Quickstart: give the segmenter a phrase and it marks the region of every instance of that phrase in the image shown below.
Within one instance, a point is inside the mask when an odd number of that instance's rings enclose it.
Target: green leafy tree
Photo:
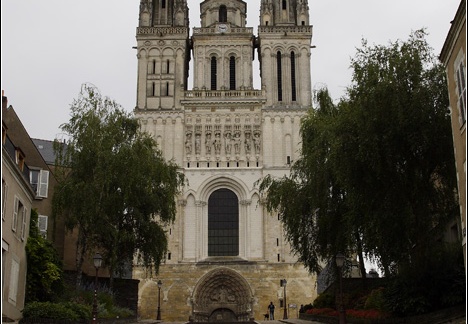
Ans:
[[[260,181],[259,190],[266,195],[264,203],[267,209],[271,212],[275,211],[279,214],[292,248],[310,272],[319,273],[322,269],[324,261],[333,261],[334,256],[340,251],[347,252],[350,239],[346,214],[345,194],[337,183],[333,162],[329,158],[330,150],[333,144],[333,135],[336,116],[339,112],[333,104],[327,90],[317,92],[317,100],[320,104],[317,110],[310,110],[308,116],[303,122],[301,130],[302,140],[302,157],[295,162],[292,166],[290,175],[277,179],[268,175]]]
[[[142,265],[157,272],[161,261],[167,249],[167,240],[164,226],[174,220],[176,211],[175,197],[184,180],[175,163],[165,161],[157,147],[155,140],[147,134],[139,131],[138,121],[125,112],[115,101],[102,97],[97,89],[93,86],[85,84],[78,98],[74,100],[71,106],[71,117],[68,123],[62,125],[61,129],[70,137],[65,145],[56,145],[63,150],[57,153],[56,167],[60,169],[58,186],[55,191],[54,200],[54,210],[57,215],[65,217],[67,229],[78,231],[77,252],[77,286],[81,281],[82,266],[86,251],[99,250],[111,275],[111,286],[114,273],[120,273],[136,255]]]
[[[349,98],[341,103],[341,112],[337,127],[335,158],[337,178],[346,191],[355,216],[353,222],[359,224],[365,251],[368,255],[376,256],[387,277],[396,270],[392,266],[411,261],[414,265],[418,259],[430,257],[431,246],[443,232],[448,221],[453,219],[456,214],[456,183],[447,90],[444,69],[437,61],[426,41],[424,29],[412,33],[406,42],[397,41],[385,46],[369,46],[365,40],[351,63],[353,70],[353,83],[347,90]]]
[[[318,108],[311,111],[301,125],[302,145],[302,157],[293,164],[290,175],[277,180],[269,176],[260,181],[260,191],[265,194],[265,206],[271,211],[278,211],[293,248],[310,271],[320,271],[321,262],[329,260],[340,251],[346,253],[357,252],[361,260],[365,256],[375,259],[388,277],[394,273],[396,265],[409,262],[413,264],[430,256],[430,246],[441,235],[448,221],[454,218],[456,210],[456,185],[446,83],[443,68],[438,64],[425,40],[425,32],[420,30],[412,33],[406,42],[397,41],[387,46],[369,46],[365,40],[351,63],[353,70],[352,84],[347,90],[347,95],[335,106],[326,90],[317,92]],[[365,275],[365,267],[361,261],[361,273]]]
[[[27,285],[26,302],[39,301],[43,302],[55,300],[63,292],[63,275],[62,264],[58,255],[52,244],[40,235],[38,224],[38,215],[36,210],[32,209],[31,212],[30,231],[26,246],[27,264]]]

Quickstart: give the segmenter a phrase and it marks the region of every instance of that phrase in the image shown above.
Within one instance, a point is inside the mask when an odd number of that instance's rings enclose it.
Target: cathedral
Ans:
[[[278,178],[288,174],[292,162],[300,156],[300,121],[311,107],[310,53],[312,33],[307,0],[261,0],[258,33],[254,35],[252,27],[246,26],[247,3],[241,0],[206,0],[200,3],[200,26],[190,30],[187,0],[141,0],[136,34],[137,44],[137,98],[134,113],[140,122],[142,130],[154,136],[165,159],[176,162],[188,181],[178,197],[176,222],[166,226],[169,248],[157,275],[151,275],[135,264],[132,277],[139,280],[138,312],[141,319],[161,319],[165,321],[239,321],[262,320],[271,301],[276,307],[275,318],[296,318],[300,305],[313,302],[317,295],[316,276],[309,273],[292,253],[278,215],[266,212],[256,182],[267,174]],[[259,60],[261,89],[253,88],[253,60]],[[189,90],[189,77],[194,84]]]

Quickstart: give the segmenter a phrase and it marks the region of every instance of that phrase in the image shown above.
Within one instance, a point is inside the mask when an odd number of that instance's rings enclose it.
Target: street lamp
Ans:
[[[160,293],[162,285],[162,281],[160,280],[159,279],[157,283],[158,289],[158,303],[157,316],[157,320],[161,320],[161,316],[160,303]]]
[[[284,279],[282,280],[282,284],[284,288],[284,310],[283,319],[288,319],[287,309],[287,305],[286,290],[287,281],[288,280]]]
[[[97,323],[97,316],[98,312],[97,309],[97,295],[98,275],[98,271],[102,264],[102,256],[98,253],[97,252],[93,258],[93,260],[94,266],[96,270],[95,276],[94,293],[93,309],[92,314],[93,318],[92,319],[92,323]]]
[[[343,299],[342,280],[342,268],[344,264],[345,258],[345,257],[342,253],[338,253],[335,258],[336,264],[338,268],[339,272],[339,282],[340,296],[339,323],[342,324],[346,324],[346,315],[344,307]]]

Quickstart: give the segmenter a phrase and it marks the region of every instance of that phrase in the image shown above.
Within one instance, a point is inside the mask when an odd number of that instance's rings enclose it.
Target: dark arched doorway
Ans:
[[[237,321],[237,317],[235,313],[231,310],[226,308],[218,308],[213,311],[210,316],[208,321],[211,322],[235,322]]]

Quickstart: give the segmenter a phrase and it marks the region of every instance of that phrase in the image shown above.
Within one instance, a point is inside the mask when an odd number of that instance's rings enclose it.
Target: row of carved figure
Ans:
[[[212,148],[214,147],[214,152],[217,156],[221,154],[223,143],[224,145],[224,152],[227,156],[233,154],[237,155],[241,154],[242,139],[241,138],[241,131],[235,131],[233,136],[231,131],[225,131],[223,135],[224,139],[222,139],[220,131],[216,131],[213,140],[211,132],[205,132],[205,154],[209,156],[212,152]],[[261,142],[260,131],[254,131],[252,139],[251,131],[246,131],[243,142],[245,154],[249,155],[253,153],[260,154]],[[201,154],[201,140],[202,134],[198,132],[195,135],[195,139],[193,139],[191,131],[187,131],[186,136],[185,147],[187,156],[188,155],[192,154],[193,143],[195,148],[194,153],[197,154]],[[252,147],[254,151],[252,153]]]

